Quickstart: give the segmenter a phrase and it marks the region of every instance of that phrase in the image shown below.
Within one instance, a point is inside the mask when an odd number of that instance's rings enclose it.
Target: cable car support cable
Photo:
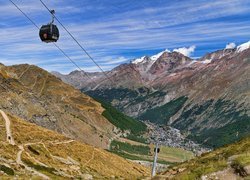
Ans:
[[[91,79],[91,78],[84,70],[83,71],[81,67],[76,64],[76,62],[71,59],[56,43],[53,43],[56,48],[60,51],[61,51],[62,54],[74,65],[80,70],[80,71],[82,75],[82,71],[97,87],[97,83]],[[11,0],[9,0],[25,17],[39,30],[40,29],[36,23],[25,13]]]
[[[63,28],[71,37],[78,45],[83,51],[92,61],[101,71],[111,82],[112,84],[113,82],[107,74],[101,67],[94,59],[87,51],[77,40],[70,32],[61,22],[57,17],[53,14],[54,17]],[[47,6],[42,0],[39,1],[43,4],[43,5],[49,12],[50,14],[51,12],[51,11]]]

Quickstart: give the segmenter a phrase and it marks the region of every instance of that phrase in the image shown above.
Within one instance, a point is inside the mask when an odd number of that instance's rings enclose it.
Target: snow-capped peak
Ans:
[[[249,48],[250,48],[250,41],[247,42],[242,44],[238,46],[237,47],[237,52],[241,52]]]
[[[171,52],[167,49],[165,49],[165,50],[157,54],[150,57],[151,59],[151,60],[155,61],[165,52]]]
[[[139,58],[138,58],[132,61],[133,64],[137,64],[142,62],[146,56],[144,56]]]
[[[155,62],[164,52],[171,52],[167,49],[150,57],[151,62]],[[131,62],[134,64],[143,63],[145,59],[146,56],[142,56],[142,57],[136,59]]]

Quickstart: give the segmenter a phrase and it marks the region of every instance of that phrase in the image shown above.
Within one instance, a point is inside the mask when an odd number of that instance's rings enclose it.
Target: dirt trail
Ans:
[[[18,79],[22,78],[23,75],[28,71],[31,66],[28,66],[20,75],[18,78]]]
[[[55,145],[62,144],[66,144],[76,141],[74,140],[66,140],[68,141],[57,142],[53,142],[51,143]]]
[[[28,152],[25,152],[25,148],[24,147],[31,145],[40,144],[44,146],[44,147],[49,153],[53,160],[54,162],[54,157],[49,151],[43,142],[39,141],[41,142],[32,142],[24,144],[17,145],[19,149],[19,150],[16,156],[16,163],[22,166],[28,171],[32,173],[33,175],[38,176],[43,179],[47,179],[46,180],[50,179],[48,176],[38,171],[33,168],[26,165],[22,160],[22,154],[24,153],[28,154],[29,157],[33,159],[36,163],[46,167],[48,166],[39,161],[35,158],[31,156]],[[4,111],[0,110],[0,112],[2,116],[5,121],[6,134],[7,138],[7,142],[12,145],[16,145],[14,139],[12,135],[11,128],[11,122],[7,115],[6,115]],[[75,140],[67,140],[65,141],[50,141],[47,143],[51,143],[55,145],[72,143]],[[69,157],[68,156],[67,162],[68,163],[78,165],[78,162]],[[94,159],[94,155],[95,153],[93,148],[93,150],[92,157],[86,162],[85,166],[89,163]],[[60,158],[59,156],[58,158]],[[61,159],[63,159],[62,157]]]
[[[0,112],[2,116],[5,121],[6,133],[7,142],[9,142],[9,144],[15,145],[15,142],[13,137],[12,136],[10,125],[10,121],[8,117],[5,113],[4,111],[0,110]]]
[[[82,166],[85,167],[94,159],[95,155],[95,148],[93,148],[92,155],[90,159]]]
[[[20,145],[18,146],[19,150],[17,154],[16,162],[21,165],[25,167],[25,169],[26,169],[34,174],[43,178],[44,179],[50,179],[49,177],[37,171],[32,168],[29,167],[22,162],[21,156],[24,150],[24,146],[22,145]],[[15,142],[13,137],[12,134],[10,126],[11,126],[11,123],[8,117],[5,113],[4,111],[0,110],[0,112],[2,116],[5,121],[5,125],[6,129],[7,140],[11,145],[15,145]]]
[[[23,163],[21,157],[24,150],[24,149],[23,145],[19,145],[18,148],[19,146],[19,150],[17,154],[16,162],[21,165],[25,167],[25,169],[26,169],[36,175],[42,177],[42,178],[47,180],[50,179],[49,177],[39,172],[28,166]]]
[[[41,90],[40,91],[39,96],[41,96],[43,92],[47,81],[49,76],[49,74],[47,74],[42,86]]]

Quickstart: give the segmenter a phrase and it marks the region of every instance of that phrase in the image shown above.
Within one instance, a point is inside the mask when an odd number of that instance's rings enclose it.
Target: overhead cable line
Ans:
[[[38,30],[39,28],[36,24],[32,19],[28,17],[28,15],[21,10],[12,0],[8,0],[23,14],[34,26],[36,26]]]
[[[101,67],[94,59],[87,51],[79,42],[72,34],[62,23],[54,14],[52,14],[54,17],[63,28],[71,37],[77,44],[82,50],[89,58],[101,71],[111,82],[112,84],[113,82],[109,76],[107,74]],[[51,15],[51,11],[45,3],[41,0],[40,1],[43,5],[48,11]]]
[[[76,64],[76,62],[71,59],[56,43],[53,43],[56,48],[60,51],[61,51],[62,54],[74,65],[80,70],[81,74],[82,74],[83,71],[85,75],[96,85],[97,85],[97,83],[91,79],[89,75],[83,70],[82,69],[81,67]],[[25,13],[22,11],[23,10],[16,5],[18,4],[15,4],[12,0],[8,0],[25,16],[39,31],[39,28],[37,24]]]
[[[81,74],[82,72],[94,83],[97,87],[97,83],[93,80],[92,79],[87,73],[88,72],[83,71],[81,67],[75,63],[76,62],[72,60],[56,43],[53,43],[55,46],[56,47],[62,52],[63,55],[64,53],[64,57],[65,56],[77,67],[80,71]]]

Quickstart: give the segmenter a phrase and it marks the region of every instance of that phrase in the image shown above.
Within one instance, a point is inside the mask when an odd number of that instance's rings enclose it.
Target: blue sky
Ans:
[[[163,50],[167,49],[172,50],[178,48],[195,46],[195,50],[189,55],[192,57],[198,57],[202,56],[206,53],[225,48],[226,44],[233,42],[237,45],[250,40],[250,0],[147,0],[69,0],[65,1],[61,0],[54,1],[48,0],[43,0],[49,7],[56,10],[56,15],[80,42],[94,58],[103,69],[108,70],[122,63],[126,63],[135,58],[146,55],[153,55]],[[42,43],[39,38],[37,29],[7,0],[0,0],[0,62],[6,65],[26,63],[37,65],[49,71],[58,71],[62,73],[68,73],[76,69],[52,44]],[[86,56],[76,44],[62,28],[58,25],[61,35],[57,44],[81,67],[86,71],[100,71]],[[50,21],[50,15],[38,0],[12,0],[40,26],[46,24]]]

